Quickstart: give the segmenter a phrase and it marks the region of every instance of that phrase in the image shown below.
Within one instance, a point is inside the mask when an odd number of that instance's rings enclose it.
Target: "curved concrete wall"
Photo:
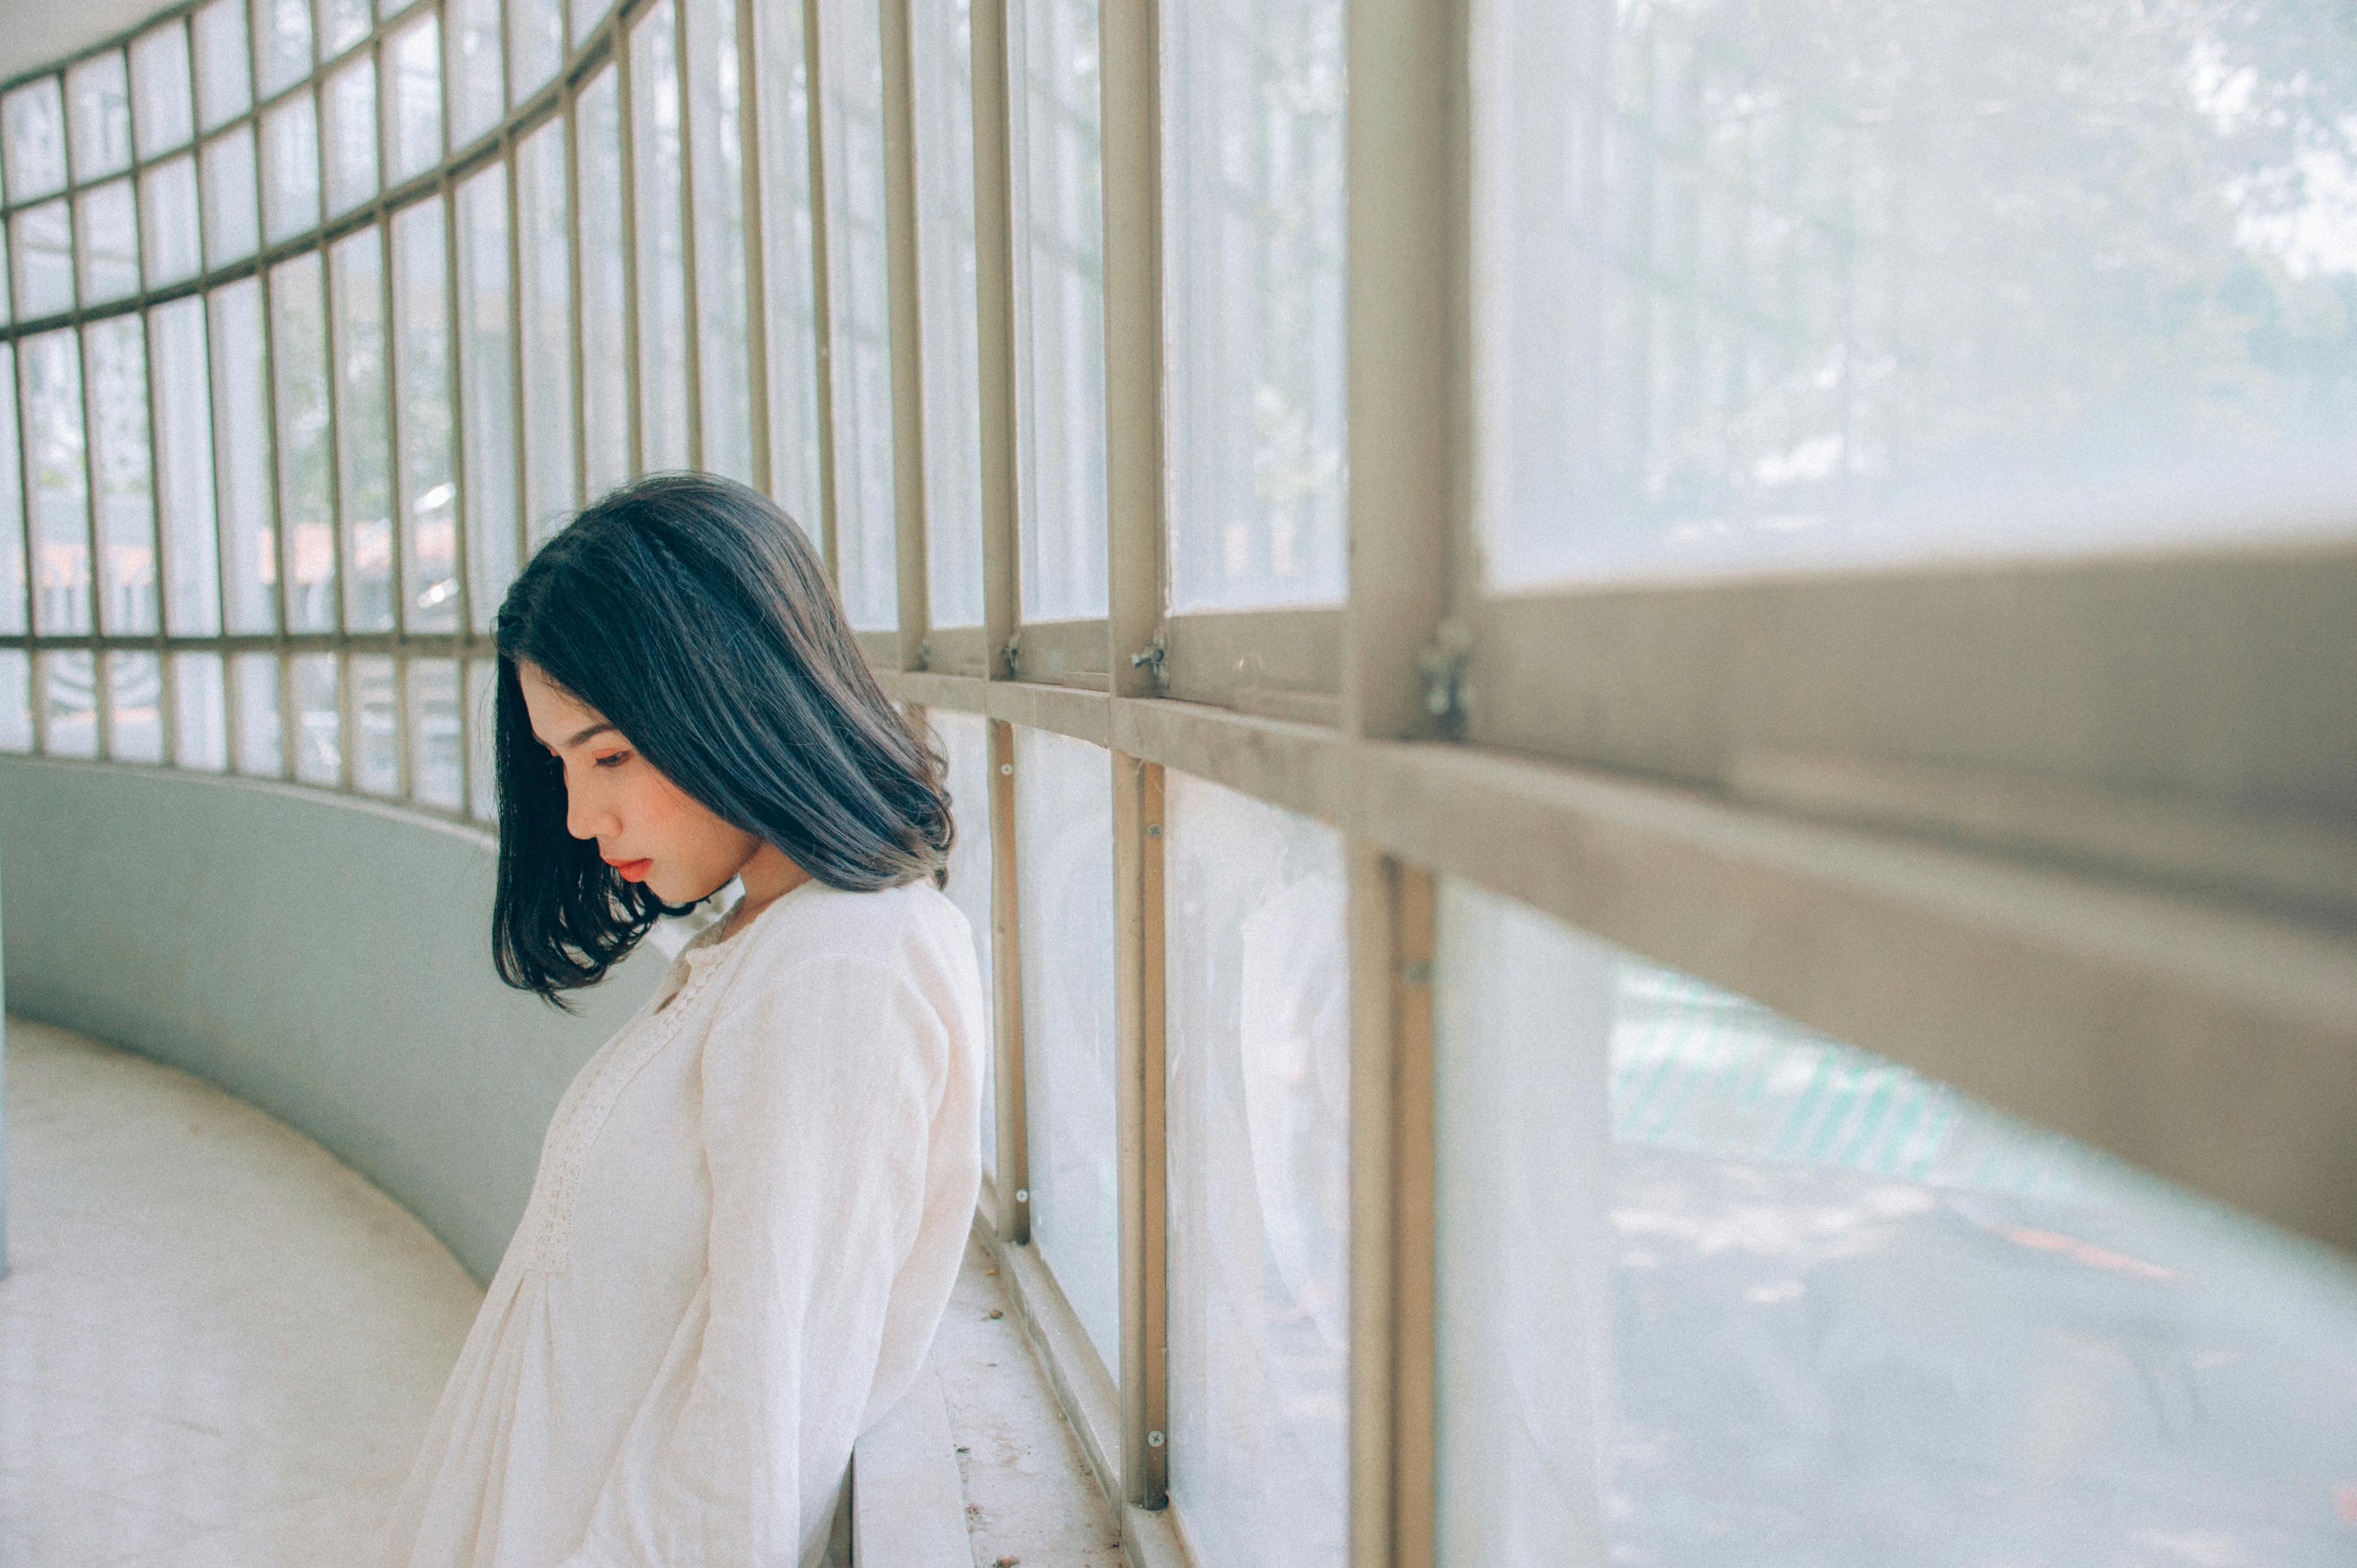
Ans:
[[[388,806],[279,785],[131,767],[0,757],[0,883],[7,891],[4,988],[12,1011],[145,1052],[211,1080],[288,1122],[368,1176],[436,1231],[479,1280],[493,1272],[527,1198],[547,1120],[580,1065],[639,1004],[663,967],[660,954],[642,950],[565,1015],[497,982],[487,939],[495,852],[488,834]]]

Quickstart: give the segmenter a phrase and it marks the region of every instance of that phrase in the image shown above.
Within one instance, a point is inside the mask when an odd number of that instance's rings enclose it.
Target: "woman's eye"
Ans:
[[[630,757],[630,753],[613,753],[595,758],[594,766],[600,768],[616,768]]]

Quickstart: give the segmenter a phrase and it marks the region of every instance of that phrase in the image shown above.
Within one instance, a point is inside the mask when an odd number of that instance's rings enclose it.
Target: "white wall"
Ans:
[[[12,1011],[153,1055],[213,1081],[277,1115],[342,1157],[420,1217],[479,1279],[494,1270],[528,1195],[547,1120],[580,1064],[640,1002],[663,966],[660,954],[639,953],[567,1016],[499,983],[490,965],[488,927],[495,855],[488,835],[383,805],[272,784],[119,766],[0,757],[0,881],[8,890],[4,986]]]

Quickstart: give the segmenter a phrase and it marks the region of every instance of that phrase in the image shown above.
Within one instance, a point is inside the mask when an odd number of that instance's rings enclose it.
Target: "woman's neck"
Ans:
[[[763,843],[737,872],[745,893],[722,936],[722,940],[735,935],[776,900],[811,879],[811,875],[773,844]]]

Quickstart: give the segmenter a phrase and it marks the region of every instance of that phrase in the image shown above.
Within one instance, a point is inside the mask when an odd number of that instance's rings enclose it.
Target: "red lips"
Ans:
[[[618,874],[625,879],[635,881],[642,880],[651,868],[652,863],[651,859],[640,859],[619,863],[608,858],[606,863],[614,867]]]

